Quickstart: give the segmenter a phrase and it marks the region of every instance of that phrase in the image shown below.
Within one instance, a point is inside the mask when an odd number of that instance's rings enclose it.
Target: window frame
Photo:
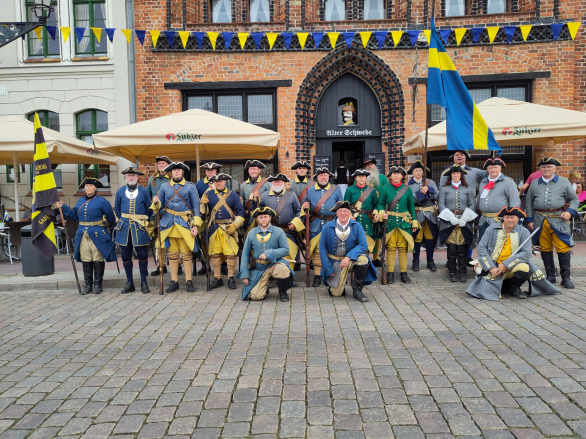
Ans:
[[[511,4],[509,0],[504,0],[505,4],[505,8],[504,11],[500,12],[489,13],[488,10],[488,1],[490,0],[487,0],[486,3],[486,8],[485,15],[496,15],[505,13],[509,12]]]
[[[230,21],[226,22],[221,22],[223,21],[218,22],[214,21],[214,0],[209,0],[210,14],[210,20],[209,18],[210,23],[219,24],[227,24],[235,22],[234,18],[234,14],[235,0],[228,0],[230,3],[230,12],[229,10]]]
[[[97,130],[97,112],[99,111],[105,113],[108,118],[108,112],[102,110],[96,109],[87,109],[79,112],[75,114],[76,128],[76,137],[81,140],[81,137],[96,134],[107,130]],[[109,168],[111,167],[107,165],[92,164],[89,168],[85,169],[83,168],[84,164],[78,164],[78,184],[81,184],[82,179],[84,171],[93,169],[94,174],[94,178],[99,178],[99,172],[100,166],[106,166]],[[79,125],[79,116],[87,112],[91,112],[92,130],[80,130]],[[110,171],[109,186],[104,185],[103,189],[108,191],[112,188],[111,173]],[[90,145],[94,145],[87,143]]]
[[[252,10],[252,4],[253,0],[249,0],[247,1],[248,13],[248,22],[253,23],[269,23],[273,21],[272,4],[272,0],[268,0],[269,9],[268,12],[268,20],[264,21],[258,21],[260,20],[253,21],[251,20]]]
[[[36,54],[32,53],[32,48],[33,38],[27,38],[27,58],[60,58],[61,56],[60,34],[59,27],[60,24],[59,19],[59,7],[57,0],[51,0],[51,5],[54,9],[53,13],[55,14],[56,18],[55,24],[57,28],[55,40],[58,44],[59,49],[59,53],[49,53],[49,38],[51,38],[45,26],[41,26],[41,30],[43,50],[43,54]],[[31,16],[32,12],[30,8],[34,7],[34,0],[25,0],[24,4],[25,8],[26,21],[36,21],[36,17]],[[47,24],[51,25],[52,21],[48,21]]]
[[[5,166],[6,170],[6,177],[7,183],[14,183],[14,181],[11,177],[10,179],[10,169],[14,168],[14,165],[7,165]],[[21,182],[21,179],[20,166],[17,166],[17,174],[18,184],[22,183]]]
[[[93,32],[90,28],[95,26],[94,8],[92,7],[96,4],[104,4],[107,10],[107,0],[72,0],[73,29],[72,29],[75,42],[75,56],[86,56],[107,55],[108,53],[107,37],[104,31],[102,33],[102,41],[105,41],[106,50],[103,52],[96,52],[96,38]],[[90,40],[90,52],[82,52],[78,51],[79,43],[75,34],[75,27],[77,27],[77,19],[76,6],[81,4],[88,4],[89,11],[88,26],[86,27]],[[107,11],[105,21],[106,21],[104,29],[107,26]]]
[[[362,3],[362,19],[363,21],[380,20],[384,20],[387,18],[386,15],[387,1],[389,0],[381,0],[383,4],[383,16],[380,18],[365,18],[365,11],[366,13],[365,4],[365,0],[363,0]]]
[[[462,15],[446,15],[447,9],[445,0],[442,4],[443,9],[442,12],[442,16],[445,17],[449,18],[456,17],[461,17],[465,16],[470,15],[469,4],[470,3],[466,0],[460,0],[463,2],[464,6],[464,11]]]
[[[342,19],[338,20],[328,20],[326,16],[326,3],[330,0],[323,0],[323,21],[326,22],[347,21],[351,19],[349,18],[348,17],[349,9],[347,0],[343,0],[344,4],[344,16]],[[333,0],[331,1],[335,1],[337,0]]]

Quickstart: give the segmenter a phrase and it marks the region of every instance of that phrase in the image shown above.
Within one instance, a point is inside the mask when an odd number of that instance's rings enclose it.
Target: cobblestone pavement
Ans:
[[[206,293],[199,284],[196,293],[176,293],[164,296],[135,294],[123,296],[110,289],[100,296],[81,297],[73,289],[0,293],[0,439],[29,437],[140,438],[246,438],[429,438],[470,437],[503,438],[586,437],[586,293],[586,277],[574,277],[577,288],[554,297],[484,302],[465,296],[463,285],[445,282],[440,276],[416,277],[411,285],[371,286],[366,290],[371,301],[363,305],[349,297],[332,299],[323,289],[294,288],[291,303],[277,303],[275,291],[263,303],[241,302],[238,293],[225,288]]]

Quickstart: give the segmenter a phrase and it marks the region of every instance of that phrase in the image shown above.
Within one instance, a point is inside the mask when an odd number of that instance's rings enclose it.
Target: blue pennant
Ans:
[[[476,44],[479,40],[479,39],[482,34],[484,30],[484,28],[472,28],[471,30],[473,38],[473,43]]]
[[[142,47],[144,44],[144,43],[146,32],[145,30],[135,30],[135,34],[141,45]]]
[[[564,25],[564,23],[552,23],[551,26],[551,28],[554,40],[557,40]]]
[[[75,27],[74,29],[77,37],[78,43],[79,44],[83,38],[86,28],[79,27]]]
[[[116,28],[105,28],[105,30],[109,39],[112,44],[113,42],[114,35]]]
[[[411,44],[411,46],[414,46],[417,42],[421,31],[417,30],[410,30],[408,32]]]
[[[348,50],[351,46],[354,39],[355,33],[353,32],[343,32],[343,36],[347,45]]]
[[[282,33],[283,41],[284,39],[286,49],[289,50],[290,45],[291,45],[293,34],[293,33],[288,32],[284,32]]]
[[[506,35],[507,39],[507,43],[510,43],[514,35],[516,28],[516,26],[504,26],[504,28]]]
[[[386,31],[377,31],[373,33],[375,34],[377,41],[379,50],[381,50],[383,46],[387,36],[388,32]]]
[[[314,40],[315,46],[315,48],[318,48],[320,45],[323,38],[324,34],[323,32],[315,32],[317,33],[312,33],[312,36]]]
[[[252,33],[252,37],[257,47],[257,49],[260,49],[260,46],[262,41],[263,33],[261,32],[255,32],[257,33]]]
[[[164,35],[165,34],[170,47],[171,48],[173,48],[174,40],[175,40],[176,32],[174,31],[163,31]]]
[[[442,39],[447,46],[448,42],[448,41],[451,34],[451,29],[441,29],[438,31]]]
[[[195,38],[199,48],[200,49],[202,48],[205,32],[193,32],[193,34]]]
[[[226,49],[228,50],[231,44],[234,34],[233,32],[222,32],[223,37]]]
[[[55,26],[45,26],[46,29],[48,33],[51,37],[53,41],[55,40],[56,36],[57,27]]]

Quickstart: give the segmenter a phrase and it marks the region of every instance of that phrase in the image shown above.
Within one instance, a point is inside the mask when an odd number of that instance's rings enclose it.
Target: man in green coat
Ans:
[[[363,168],[370,173],[367,178],[367,184],[375,189],[377,193],[377,197],[380,197],[381,191],[383,187],[389,184],[388,178],[384,175],[384,167],[381,173],[377,166],[375,157],[370,156],[366,156],[363,161]],[[375,267],[381,267],[382,265],[379,259],[379,251],[381,242],[380,237],[375,240],[375,245],[373,257],[373,263]]]
[[[401,166],[391,166],[389,175],[391,179],[390,183],[382,188],[378,203],[378,210],[375,214],[374,222],[386,220],[387,279],[388,284],[394,283],[395,254],[398,249],[401,281],[405,283],[411,283],[407,273],[407,252],[412,252],[414,247],[413,233],[420,227],[416,217],[412,190],[402,182],[407,173]]]
[[[349,187],[346,191],[344,197],[344,201],[349,201],[355,210],[354,219],[360,223],[365,233],[369,252],[372,253],[375,246],[376,239],[373,224],[371,219],[374,211],[376,211],[378,202],[378,198],[376,190],[372,187],[367,185],[367,177],[371,174],[363,169],[358,169],[351,175],[355,180],[354,185]]]

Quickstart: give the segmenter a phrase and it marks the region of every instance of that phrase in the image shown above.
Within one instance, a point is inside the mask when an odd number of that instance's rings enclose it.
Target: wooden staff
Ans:
[[[387,266],[386,255],[387,251],[386,246],[386,236],[387,220],[383,219],[383,234],[381,238],[381,254],[378,256],[381,261],[381,285],[387,285],[387,281],[386,277],[387,273]],[[380,216],[380,211],[379,214]]]
[[[66,241],[66,245],[68,246],[70,258],[72,263],[73,270],[78,288],[79,293],[82,294],[81,286],[80,283],[77,271],[75,262],[73,256],[74,250],[70,248],[70,246],[68,232],[65,218],[62,212],[62,208],[60,207],[59,206],[59,210],[63,227],[65,231]]]
[[[160,220],[158,202],[155,208],[155,218],[157,230],[157,236],[159,247],[159,273],[160,271],[159,280],[159,295],[164,295],[164,289],[163,282],[165,262],[165,253],[163,245],[162,247],[160,224]]]
[[[306,230],[306,283],[306,287],[309,288],[310,286],[310,265],[311,261],[310,260],[311,256],[310,249],[310,227],[309,210],[306,214],[305,222]]]

